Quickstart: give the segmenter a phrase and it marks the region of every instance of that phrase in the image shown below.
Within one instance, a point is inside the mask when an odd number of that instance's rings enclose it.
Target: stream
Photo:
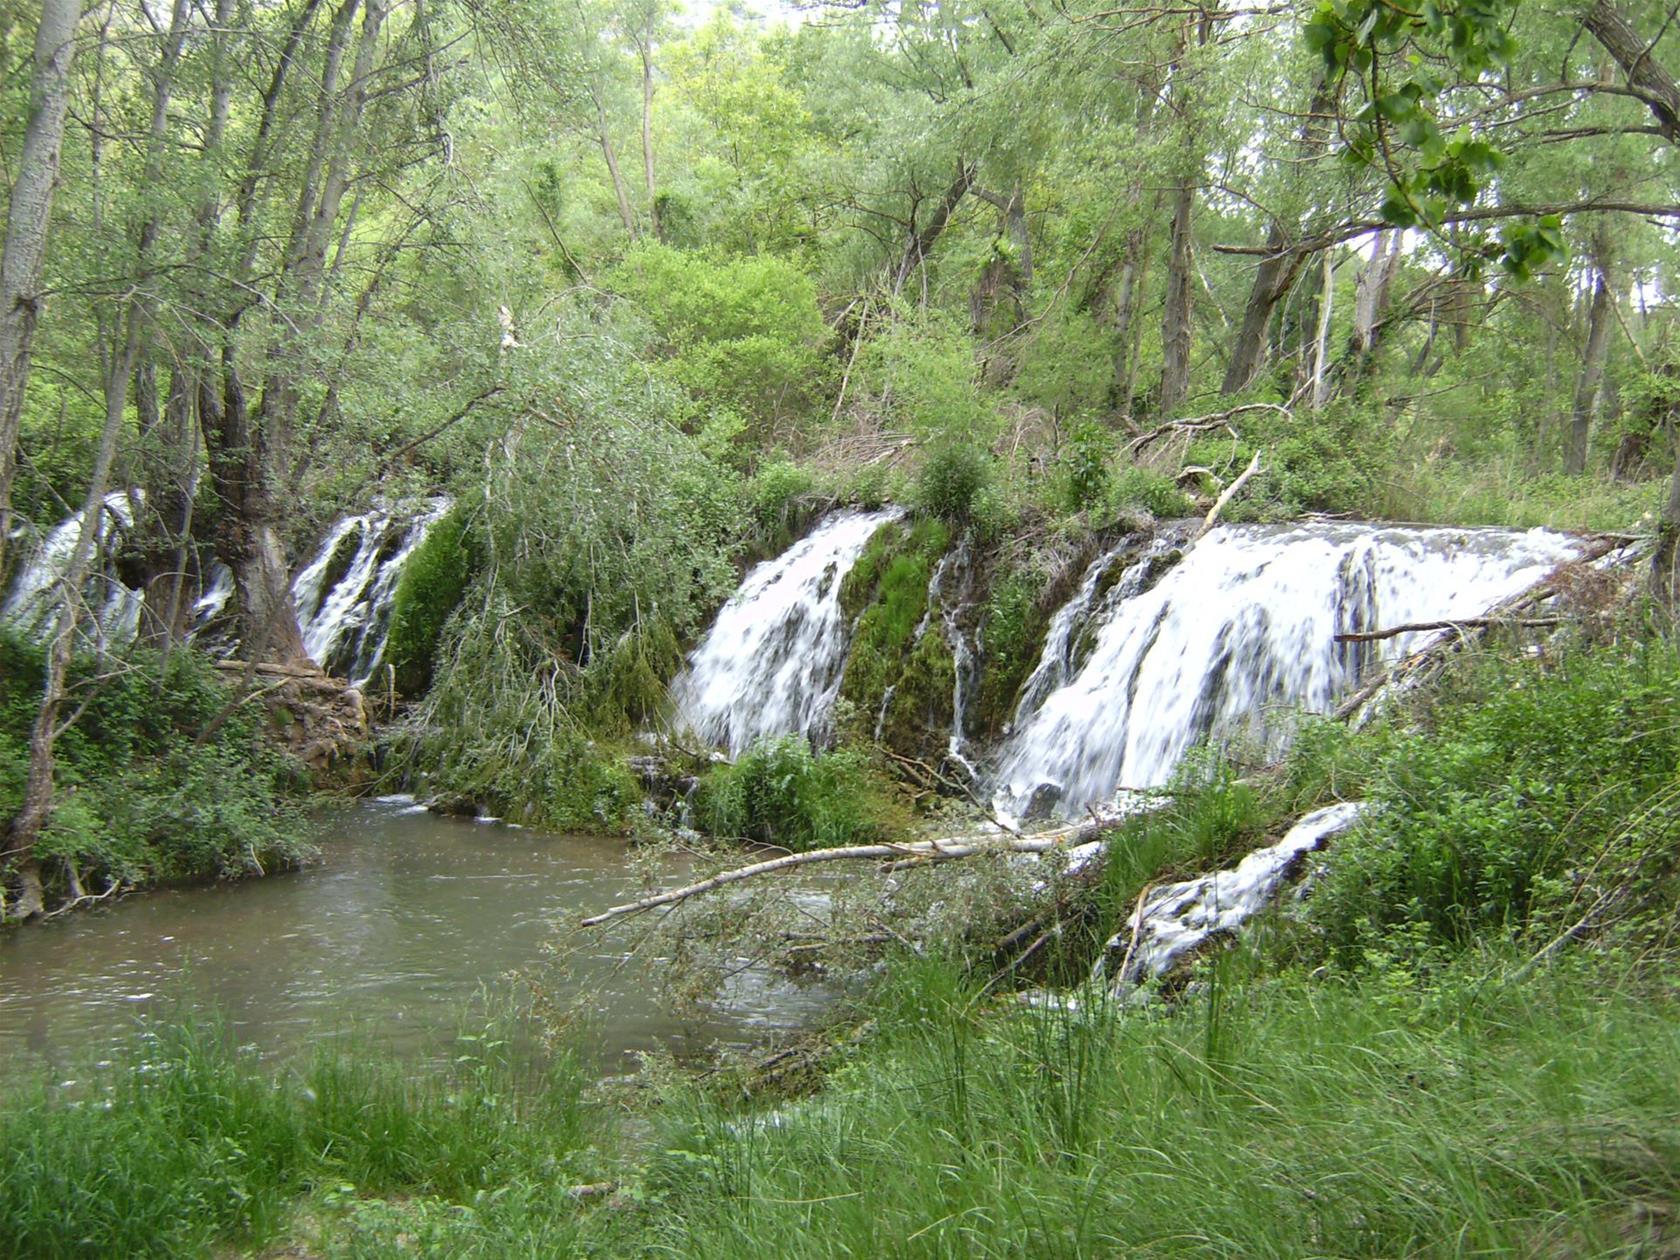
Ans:
[[[253,1046],[266,1057],[289,1057],[328,1037],[343,1037],[410,1061],[440,1061],[489,996],[511,990],[510,971],[535,969],[558,1002],[593,992],[584,1040],[606,1076],[634,1070],[636,1052],[664,1048],[681,1057],[713,1047],[751,1048],[808,1025],[827,1006],[828,996],[819,986],[798,986],[753,967],[736,973],[712,1008],[699,1019],[679,1020],[657,1002],[656,960],[640,955],[626,960],[624,935],[595,935],[562,979],[545,966],[544,948],[587,912],[635,897],[642,891],[621,839],[557,834],[433,815],[399,799],[332,808],[322,818],[319,861],[304,869],[256,880],[152,892],[0,937],[0,1060],[10,1068],[41,1062],[68,1071],[130,1038],[147,1019],[215,1013],[228,1022],[239,1044]],[[687,865],[672,859],[661,879],[681,883]]]

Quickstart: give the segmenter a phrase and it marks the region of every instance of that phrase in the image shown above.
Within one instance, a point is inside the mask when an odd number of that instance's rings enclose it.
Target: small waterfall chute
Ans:
[[[306,651],[315,662],[330,673],[340,674],[359,687],[371,679],[382,664],[397,587],[405,564],[452,505],[448,498],[427,500],[418,510],[378,506],[366,513],[346,517],[337,522],[313,558],[295,578],[292,588]]]
[[[137,632],[143,601],[140,593],[121,583],[109,561],[118,548],[124,531],[133,527],[134,507],[127,492],[112,492],[104,500],[95,541],[95,557],[82,583],[81,598],[90,615],[82,631],[101,650],[131,642]],[[47,638],[52,632],[61,603],[60,594],[83,524],[83,514],[78,511],[56,525],[36,542],[21,566],[0,612],[0,622],[13,625],[32,638]]]
[[[993,778],[996,808],[1015,817],[1048,810],[1067,817],[1123,788],[1154,788],[1166,783],[1190,747],[1201,739],[1247,739],[1272,754],[1281,751],[1297,711],[1326,711],[1374,665],[1410,653],[1426,636],[1411,633],[1373,644],[1337,643],[1336,635],[1395,625],[1476,616],[1578,555],[1577,540],[1550,531],[1315,525],[1218,527],[1190,547],[1176,566],[1150,584],[1145,554],[1100,601],[1095,565],[1071,603],[1087,610],[1058,613],[1038,669],[1029,681]],[[1095,628],[1089,652],[1078,660],[1071,650],[1077,613]]]
[[[841,583],[879,529],[904,515],[900,508],[844,510],[829,514],[807,535],[780,556],[755,566],[721,611],[671,688],[678,722],[708,744],[723,746],[736,756],[758,738],[788,734],[819,735],[825,727],[838,693],[850,636],[840,603]]]

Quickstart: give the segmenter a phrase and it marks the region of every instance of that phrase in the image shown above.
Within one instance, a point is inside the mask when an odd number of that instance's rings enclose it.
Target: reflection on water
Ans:
[[[509,988],[507,972],[539,963],[543,944],[588,912],[639,894],[622,842],[439,818],[392,801],[344,809],[328,816],[321,863],[303,871],[242,883],[157,892],[0,938],[0,1060],[15,1065],[26,1052],[60,1063],[101,1051],[132,1033],[138,1014],[217,1009],[229,1020],[239,1041],[278,1055],[348,1032],[402,1055],[440,1054],[482,992]],[[624,1069],[632,1052],[664,1046],[681,1055],[712,1044],[751,1045],[809,1020],[824,1003],[823,995],[750,970],[734,979],[723,1001],[701,1021],[677,1021],[656,1002],[653,959],[624,959],[623,938],[600,934],[571,966],[567,987],[599,993],[588,1037],[608,1072]]]

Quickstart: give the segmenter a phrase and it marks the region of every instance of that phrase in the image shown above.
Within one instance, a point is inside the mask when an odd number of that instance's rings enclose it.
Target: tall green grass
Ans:
[[[298,1197],[321,1189],[341,1197],[401,1194],[469,1203],[514,1180],[568,1186],[593,1131],[580,1100],[584,1076],[569,1058],[535,1066],[495,1035],[464,1039],[450,1069],[418,1080],[401,1066],[363,1053],[325,1052],[301,1069],[273,1071],[236,1050],[220,1028],[188,1025],[138,1038],[116,1064],[67,1089],[41,1084],[9,1089],[0,1116],[0,1256],[39,1257],[186,1256],[208,1254],[216,1244],[260,1244],[279,1233]]]
[[[1170,1016],[1117,1010],[1094,994],[1083,1009],[981,1014],[957,978],[918,982],[879,1051],[837,1078],[825,1095],[770,1115],[730,1119],[703,1102],[673,1124],[649,1177],[643,1243],[649,1253],[695,1257],[1222,1256],[1634,1255],[1654,1238],[1661,1215],[1680,1199],[1680,1024],[1672,996],[1574,968],[1512,985],[1495,976],[1446,999],[1390,980],[1325,985],[1292,978],[1241,988],[1215,986]]]

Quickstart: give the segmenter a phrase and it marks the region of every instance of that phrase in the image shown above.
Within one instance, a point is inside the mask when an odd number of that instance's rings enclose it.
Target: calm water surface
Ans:
[[[413,1059],[442,1057],[483,994],[512,990],[509,971],[543,966],[543,946],[568,933],[581,915],[641,894],[621,840],[563,835],[443,818],[389,800],[336,810],[326,817],[320,862],[305,870],[252,881],[135,895],[124,902],[0,937],[0,1060],[72,1064],[117,1044],[148,1017],[216,1010],[230,1021],[239,1040],[268,1055],[285,1056],[326,1037],[351,1036]],[[635,1051],[664,1047],[685,1055],[717,1043],[749,1047],[810,1022],[827,1001],[821,990],[797,987],[750,968],[735,977],[715,1008],[699,1021],[676,1019],[656,1001],[658,959],[626,956],[624,935],[595,934],[553,996],[595,993],[587,1038],[607,1073],[630,1069]],[[665,871],[666,883],[680,883],[685,872],[676,864]]]

